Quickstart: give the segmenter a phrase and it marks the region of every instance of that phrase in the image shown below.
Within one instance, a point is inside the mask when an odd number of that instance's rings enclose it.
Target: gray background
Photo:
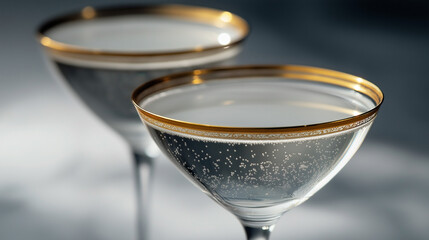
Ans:
[[[243,52],[238,59],[238,63],[297,64],[318,66],[346,72],[363,77],[379,85],[386,95],[386,100],[376,121],[364,144],[352,160],[330,183],[307,202],[283,216],[272,235],[272,239],[429,239],[429,111],[428,104],[429,80],[429,2],[421,0],[401,1],[340,0],[310,1],[294,1],[196,0],[176,2],[208,6],[231,11],[249,20],[252,30]],[[69,92],[63,87],[57,76],[49,72],[34,36],[36,26],[42,21],[53,16],[89,5],[102,6],[123,2],[114,0],[94,1],[40,1],[17,0],[0,3],[0,239],[135,239],[135,207],[131,166],[131,156],[124,142],[97,119]],[[244,234],[237,220],[189,183],[164,159],[160,159],[155,166],[150,224],[151,239],[244,239]]]

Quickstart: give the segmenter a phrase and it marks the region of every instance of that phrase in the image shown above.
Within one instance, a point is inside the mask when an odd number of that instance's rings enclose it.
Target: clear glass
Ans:
[[[268,239],[271,231],[282,214],[307,200],[337,174],[359,148],[371,126],[378,108],[382,101],[382,94],[376,86],[362,79],[349,75],[343,81],[336,77],[343,77],[339,72],[325,72],[321,69],[296,66],[258,67],[254,66],[207,70],[201,70],[201,74],[158,79],[142,86],[134,92],[133,99],[139,113],[157,144],[184,175],[205,193],[237,217],[244,227],[248,239]],[[372,89],[367,91],[359,91],[357,86],[363,89]],[[352,85],[350,80],[356,80]]]
[[[247,22],[232,13],[213,9],[180,5],[152,5],[150,6],[117,7],[101,9],[85,7],[81,11],[49,20],[39,27],[38,37],[52,70],[59,73],[64,82],[90,110],[120,135],[129,145],[133,152],[135,169],[136,191],[138,206],[138,230],[139,239],[148,239],[148,206],[153,159],[159,156],[159,151],[146,129],[142,126],[129,99],[133,89],[150,79],[171,73],[208,66],[230,64],[234,56],[241,51],[241,43],[248,34]]]

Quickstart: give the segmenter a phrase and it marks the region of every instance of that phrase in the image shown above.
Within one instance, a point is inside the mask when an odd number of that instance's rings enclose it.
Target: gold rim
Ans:
[[[203,137],[229,139],[257,140],[264,139],[270,140],[281,139],[290,139],[323,135],[352,129],[366,124],[372,121],[375,117],[384,98],[382,91],[374,84],[362,78],[341,72],[321,68],[293,65],[285,65],[283,66],[250,66],[230,67],[196,70],[190,72],[175,74],[160,78],[147,82],[135,89],[132,95],[132,101],[139,114],[147,123],[163,129],[171,130],[171,131]],[[266,128],[250,127],[232,127],[209,125],[188,122],[164,117],[145,110],[138,105],[144,98],[167,89],[183,85],[201,84],[206,81],[239,78],[245,78],[248,77],[279,77],[306,81],[310,81],[334,85],[350,89],[358,92],[370,98],[376,106],[368,111],[355,116],[334,121],[308,125],[281,127]]]
[[[238,45],[245,40],[249,32],[249,27],[246,21],[240,17],[227,11],[223,11],[209,8],[183,5],[148,5],[146,6],[120,7],[105,8],[99,9],[88,6],[78,12],[51,19],[40,26],[37,32],[37,38],[41,45],[51,50],[65,53],[92,56],[127,57],[157,57],[177,55],[184,55],[203,52],[216,51],[229,48]],[[56,41],[46,35],[47,31],[64,23],[81,20],[88,20],[107,17],[118,16],[124,16],[127,15],[155,15],[173,17],[213,25],[221,28],[229,26],[238,29],[240,33],[240,37],[234,41],[226,45],[220,45],[197,47],[188,50],[170,51],[162,51],[158,52],[138,51],[113,51],[98,49],[83,48],[78,46]]]

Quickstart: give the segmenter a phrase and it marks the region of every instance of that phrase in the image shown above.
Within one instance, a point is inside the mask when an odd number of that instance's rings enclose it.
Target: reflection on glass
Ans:
[[[227,45],[231,42],[231,38],[229,34],[227,33],[222,33],[220,34],[219,34],[217,39],[220,45]]]
[[[81,11],[81,14],[83,19],[91,19],[95,17],[96,16],[96,12],[94,8],[90,6],[86,6],[88,7],[84,7]]]
[[[277,221],[283,213],[299,205],[308,199],[334,177],[349,160],[358,149],[370,128],[382,102],[383,96],[379,88],[367,81],[359,81],[363,87],[356,92],[352,84],[358,81],[355,76],[317,68],[297,66],[254,66],[228,68],[200,71],[198,77],[201,81],[196,85],[192,83],[196,72],[157,79],[141,86],[133,93],[133,101],[140,116],[158,145],[183,174],[209,196],[237,217],[243,225],[249,240],[267,240]],[[309,104],[295,104],[302,101]]]
[[[229,12],[226,11],[224,12],[220,15],[220,19],[224,22],[226,23],[231,22],[231,21],[233,17],[233,15]]]

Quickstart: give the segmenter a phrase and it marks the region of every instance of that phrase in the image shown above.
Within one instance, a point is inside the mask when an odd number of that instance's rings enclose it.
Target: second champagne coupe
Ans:
[[[38,39],[43,47],[51,65],[58,69],[66,83],[93,112],[126,140],[134,153],[140,212],[140,221],[147,216],[145,205],[147,201],[152,158],[156,157],[159,151],[140,122],[129,99],[133,89],[147,80],[169,73],[220,64],[225,64],[238,53],[249,31],[246,21],[230,12],[200,7],[180,5],[152,5],[144,6],[98,8],[86,7],[80,11],[49,20],[38,29]],[[140,238],[146,235],[146,223],[140,223]]]
[[[208,69],[173,75],[148,82],[135,90],[132,99],[139,114],[159,146],[184,175],[215,201],[237,216],[244,227],[249,240],[267,240],[277,221],[283,213],[303,203],[335,176],[351,158],[361,145],[375,118],[383,99],[383,94],[377,86],[361,78],[336,71],[304,66],[249,66],[239,67]]]

